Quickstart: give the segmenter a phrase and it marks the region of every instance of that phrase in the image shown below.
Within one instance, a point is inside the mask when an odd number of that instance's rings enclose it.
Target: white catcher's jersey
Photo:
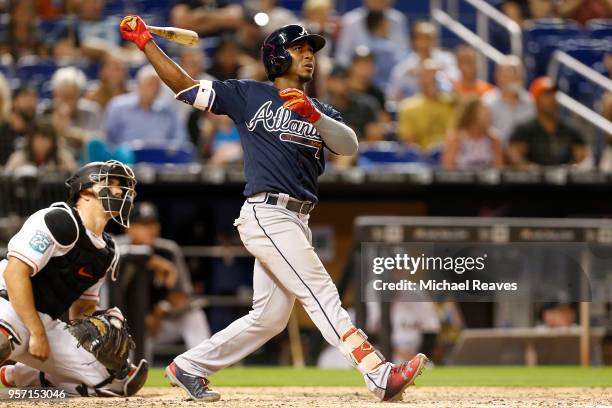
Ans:
[[[49,261],[53,257],[63,256],[73,248],[78,238],[78,229],[76,221],[67,207],[54,206],[37,211],[28,218],[18,233],[11,238],[8,245],[7,257],[15,257],[32,267],[32,276],[39,272]],[[66,245],[61,245],[51,232],[45,222],[45,214],[53,210],[63,209],[70,215],[74,222],[74,227],[77,231],[77,237],[73,242]],[[98,301],[100,289],[104,282],[104,278],[102,278],[83,293],[79,299]],[[86,229],[88,236],[96,248],[104,248],[106,244],[103,238]],[[0,262],[0,288],[7,288],[4,279],[4,271],[8,262],[5,259]]]

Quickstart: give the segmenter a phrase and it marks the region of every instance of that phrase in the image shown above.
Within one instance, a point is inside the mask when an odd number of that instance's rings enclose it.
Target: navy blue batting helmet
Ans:
[[[312,46],[315,53],[324,47],[326,42],[323,36],[315,34],[310,34],[305,27],[295,24],[290,24],[282,27],[271,33],[265,40],[262,46],[262,60],[269,80],[273,80],[288,70],[291,65],[291,56],[287,50],[295,42],[306,39]]]

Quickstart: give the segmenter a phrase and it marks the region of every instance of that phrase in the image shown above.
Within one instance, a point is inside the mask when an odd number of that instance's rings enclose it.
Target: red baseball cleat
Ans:
[[[383,401],[400,401],[406,388],[413,384],[417,376],[420,375],[425,366],[429,360],[424,354],[420,353],[409,361],[392,367],[387,380],[386,389],[383,399]]]

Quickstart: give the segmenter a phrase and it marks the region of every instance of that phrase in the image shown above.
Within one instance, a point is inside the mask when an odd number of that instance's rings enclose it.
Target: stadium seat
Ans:
[[[527,70],[529,74],[529,80],[539,76],[545,75],[551,55],[557,47],[560,42],[564,40],[586,38],[578,22],[559,19],[541,19],[529,22],[523,32],[524,38],[525,62]]]
[[[171,149],[155,148],[147,148],[133,149],[135,160],[136,163],[163,164],[189,164],[194,162],[194,149],[190,147],[184,147],[184,148],[169,150]]]
[[[438,145],[427,152],[425,160],[428,164],[434,167],[438,167],[440,165],[442,157],[443,151],[443,145]]]
[[[560,42],[558,48],[593,69],[601,73],[605,73],[605,68],[603,64],[603,59],[605,55],[611,48],[612,43],[606,40],[588,39],[577,39],[567,40]],[[559,85],[559,89],[563,91],[588,106],[592,106],[601,96],[603,91],[601,87],[588,80],[568,67],[564,66],[560,69],[558,81]]]
[[[403,163],[423,163],[423,156],[421,151],[416,145],[407,145],[396,142],[378,142],[374,143],[364,143],[360,148],[360,152],[358,162],[359,167],[369,168],[381,165]]]
[[[586,26],[586,30],[589,37],[595,39],[604,39],[612,41],[612,19],[594,19],[587,22]]]
[[[18,61],[15,68],[16,76],[26,83],[33,85],[40,89],[45,82],[49,81],[53,74],[57,70],[57,65],[54,61],[31,56],[22,58]]]

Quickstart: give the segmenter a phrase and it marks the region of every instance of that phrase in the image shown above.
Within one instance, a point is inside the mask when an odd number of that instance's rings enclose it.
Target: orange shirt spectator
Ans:
[[[460,79],[454,82],[454,89],[456,93],[462,96],[470,96],[472,95],[481,96],[494,88],[493,84],[477,79],[477,68],[476,53],[473,48],[466,45],[461,45],[456,48],[455,55],[460,75]]]

